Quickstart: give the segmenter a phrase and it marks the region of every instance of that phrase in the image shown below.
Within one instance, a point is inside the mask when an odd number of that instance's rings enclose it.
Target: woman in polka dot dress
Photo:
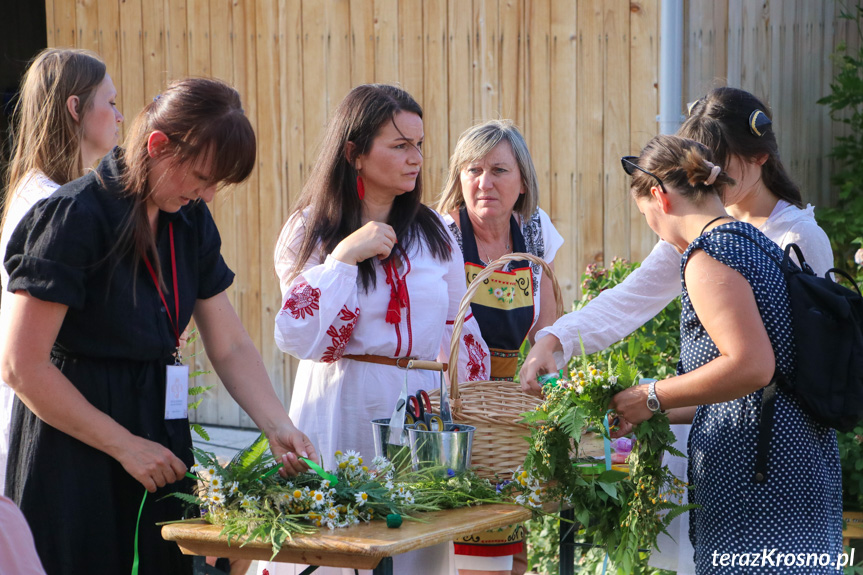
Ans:
[[[756,482],[754,470],[762,391],[776,372],[794,376],[795,355],[787,290],[780,270],[763,251],[782,257],[781,249],[752,225],[732,220],[723,207],[723,192],[735,182],[718,166],[712,165],[709,149],[694,141],[672,136],[659,136],[650,141],[638,158],[623,158],[623,167],[633,178],[631,194],[653,230],[683,253],[681,268],[683,311],[681,317],[681,356],[676,377],[626,390],[615,396],[611,406],[621,419],[621,435],[659,410],[668,410],[672,423],[693,423],[689,443],[689,481],[695,486],[689,499],[700,506],[690,516],[690,535],[695,551],[696,573],[833,573],[841,550],[841,479],[835,432],[815,423],[792,397],[778,390],[766,481]]]

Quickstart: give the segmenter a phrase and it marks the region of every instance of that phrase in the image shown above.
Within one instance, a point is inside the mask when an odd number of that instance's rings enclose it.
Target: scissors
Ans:
[[[415,422],[415,418],[414,414],[413,403],[416,402],[416,398],[413,395],[408,398],[408,404],[404,420],[406,426],[413,425]],[[404,400],[400,399],[397,403],[396,410],[397,411],[401,409],[405,402]]]
[[[431,403],[430,398],[427,392],[423,390],[419,390],[416,395],[408,397],[407,413],[406,417],[412,417],[416,425],[416,429],[424,431],[442,431],[444,428],[442,417],[431,412]]]

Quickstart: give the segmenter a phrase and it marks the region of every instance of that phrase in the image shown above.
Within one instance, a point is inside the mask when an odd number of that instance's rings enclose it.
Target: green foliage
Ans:
[[[535,410],[523,415],[531,433],[529,450],[524,463],[525,473],[548,486],[542,500],[567,502],[572,507],[583,541],[606,548],[617,573],[635,573],[645,561],[638,549],[653,548],[658,536],[676,515],[691,508],[677,503],[683,492],[683,485],[662,463],[663,452],[671,448],[674,438],[666,415],[658,414],[634,427],[633,434],[636,440],[629,458],[628,472],[611,469],[597,473],[594,460],[583,455],[580,445],[585,431],[590,427],[602,429],[610,400],[617,393],[639,383],[639,372],[621,355],[610,357],[604,366],[593,366],[583,355],[570,381],[562,380],[544,386],[545,399]]]
[[[197,423],[190,423],[190,429],[194,432],[204,440],[209,442],[210,438],[208,433],[205,428],[201,425]]]
[[[860,47],[853,51],[842,43],[832,56],[837,72],[831,84],[831,93],[820,100],[820,104],[828,106],[833,120],[845,126],[844,135],[837,137],[832,154],[838,166],[831,180],[840,193],[835,207],[822,207],[817,210],[817,220],[831,241],[836,267],[848,271],[860,286],[863,281],[863,184],[863,124],[863,43],[859,43]],[[863,447],[861,443],[862,426],[852,432],[838,434],[843,480],[843,502],[846,509],[863,510]],[[859,1],[852,3],[840,3],[840,17],[853,22],[858,37],[863,39],[863,3]]]
[[[204,520],[222,527],[221,534],[232,540],[259,540],[270,543],[275,557],[284,542],[296,534],[311,533],[322,527],[333,529],[384,518],[389,514],[399,514],[404,520],[423,521],[415,513],[490,503],[512,502],[512,496],[537,488],[525,481],[513,481],[499,488],[470,471],[455,473],[439,466],[398,473],[394,463],[377,457],[367,466],[357,451],[335,452],[336,469],[331,474],[323,471],[304,473],[286,480],[276,472],[281,465],[274,462],[266,436],[262,433],[252,444],[237,453],[224,468],[214,454],[200,449],[192,449],[197,463],[191,470],[199,476],[196,495],[177,493],[172,495],[186,502],[198,504],[205,511]]]
[[[588,357],[590,362],[598,365],[607,364],[610,356],[622,355],[626,362],[636,370],[650,377],[661,379],[675,375],[680,351],[679,336],[680,302],[678,297],[656,316],[626,338],[604,350]],[[623,259],[615,258],[608,269],[594,264],[589,265],[582,279],[583,298],[576,302],[576,310],[581,309],[604,290],[609,289],[620,283],[633,271],[639,267],[639,263],[631,263]],[[570,367],[576,368],[578,358],[573,358]]]
[[[861,457],[861,443],[863,443],[863,425],[858,425],[853,431],[845,433],[837,433],[839,441],[839,453],[842,464],[843,509],[850,511],[863,511],[863,457]]]
[[[630,335],[606,350],[586,357],[588,362],[601,366],[609,366],[613,356],[622,360],[621,368],[627,371],[626,377],[632,380],[637,372],[659,379],[675,375],[680,350],[679,333],[680,302],[679,298],[667,306],[662,312]],[[544,518],[533,521],[528,527],[528,564],[539,573],[555,573],[558,569],[557,547],[559,538],[559,524],[554,518]],[[606,289],[610,289],[624,280],[639,264],[616,258],[608,269],[591,263],[582,277],[583,298],[575,304],[575,310],[580,309]],[[587,553],[578,560],[582,572],[600,572],[604,553]],[[632,552],[630,558],[634,572],[645,573],[662,573],[646,566],[646,560]],[[575,431],[579,424],[574,414],[568,422],[566,433]],[[601,410],[600,406],[608,404],[609,396],[596,398],[596,410]],[[568,368],[577,374],[581,359],[575,357]],[[586,532],[583,528],[577,537],[583,538]],[[595,418],[602,416],[598,411],[590,415]],[[611,496],[602,488],[598,488],[607,497]],[[520,362],[526,354],[524,349],[520,355]]]
[[[844,134],[836,137],[831,156],[836,160],[837,168],[832,177],[833,184],[838,188],[839,196],[836,205],[832,207],[821,207],[817,212],[818,222],[830,238],[837,267],[848,270],[855,269],[858,283],[863,277],[858,266],[854,265],[854,253],[863,242],[863,166],[859,159],[863,156],[863,44],[855,50],[851,50],[844,44],[840,44],[832,56],[837,72],[831,84],[831,93],[817,102],[829,107],[831,118],[846,127]],[[858,36],[863,38],[863,8],[858,1],[853,7],[846,5],[841,7],[840,17],[853,22]]]
[[[559,518],[549,515],[544,515],[527,523],[527,534],[526,543],[528,547],[528,570],[534,572],[545,574],[559,573],[559,551],[560,523]]]

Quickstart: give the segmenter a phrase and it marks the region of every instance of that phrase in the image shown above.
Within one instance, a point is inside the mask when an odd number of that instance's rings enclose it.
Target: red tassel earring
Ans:
[[[360,200],[364,200],[365,193],[364,184],[362,179],[358,174],[357,177],[357,181],[356,179],[357,189],[357,193]]]

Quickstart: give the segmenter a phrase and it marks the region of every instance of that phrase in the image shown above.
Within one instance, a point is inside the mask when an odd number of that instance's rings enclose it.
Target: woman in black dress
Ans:
[[[226,388],[269,438],[274,455],[293,474],[306,468],[296,455],[318,457],[308,438],[293,425],[273,390],[261,358],[224,293],[234,278],[220,254],[220,236],[205,203],[213,199],[219,185],[246,180],[255,163],[255,137],[235,90],[216,80],[190,79],[173,84],[142,111],[131,126],[126,152],[118,148],[103,158],[96,171],[66,185],[34,206],[13,234],[4,262],[9,273],[9,330],[2,356],[2,376],[16,392],[6,492],[21,508],[29,522],[47,573],[129,573],[132,567],[136,520],[144,488],[155,495],[145,499],[138,540],[141,574],[191,573],[191,561],[180,554],[176,545],[162,540],[156,522],[181,518],[183,504],[165,494],[190,490],[190,481],[182,478],[192,462],[190,429],[183,409],[187,395],[178,350],[181,329],[194,317],[211,362]]]

